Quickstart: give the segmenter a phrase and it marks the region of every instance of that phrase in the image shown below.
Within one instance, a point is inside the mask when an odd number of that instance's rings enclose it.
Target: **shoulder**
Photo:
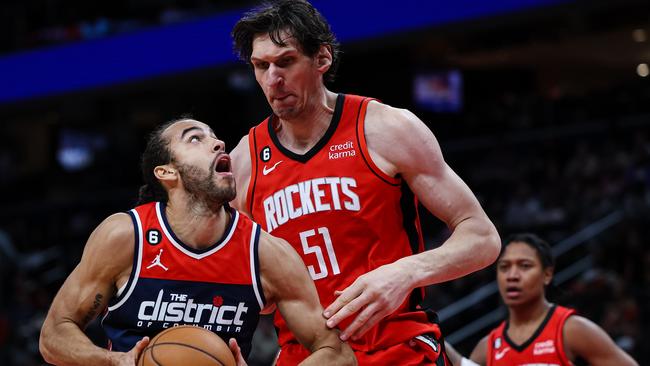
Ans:
[[[252,165],[251,158],[249,151],[249,142],[248,135],[244,135],[236,146],[230,153],[233,174],[236,182],[237,194],[231,204],[240,211],[249,214],[245,203],[246,201],[246,192],[247,192],[252,170],[251,169]]]
[[[263,230],[261,230],[260,233],[259,244],[260,256],[272,257],[276,257],[281,258],[286,256],[287,258],[291,260],[293,256],[297,254],[291,245],[285,240],[274,236]]]
[[[374,132],[383,131],[382,134],[391,135],[395,133],[400,134],[410,127],[417,127],[424,124],[417,116],[407,109],[398,108],[376,101],[371,101],[367,107],[365,123],[366,132]]]
[[[250,166],[249,142],[249,135],[246,135],[241,138],[239,142],[235,147],[229,154],[231,158],[233,166],[233,171],[235,171],[235,168],[240,165],[245,165],[247,162]]]
[[[567,319],[564,325],[564,329],[563,330],[565,338],[570,339],[575,339],[576,337],[580,337],[589,336],[589,334],[593,334],[595,332],[604,332],[599,326],[592,321],[584,317],[577,315],[570,315]]]
[[[129,267],[132,262],[134,253],[135,233],[135,229],[131,217],[126,213],[116,213],[103,220],[92,233],[87,241],[82,259],[82,263],[86,262],[91,264],[100,265],[107,269],[114,267],[122,268],[123,266]]]
[[[565,348],[572,355],[579,356],[594,365],[638,365],[632,358],[616,345],[609,335],[601,328],[589,319],[576,315],[572,315],[567,320],[563,328]]]
[[[425,123],[409,110],[392,107],[388,105],[373,101],[369,104],[365,119],[364,132],[371,157],[380,168],[390,176],[394,176],[398,174],[406,175],[416,172],[420,172],[424,167],[434,172],[443,166],[442,153],[433,133]]]
[[[278,293],[283,293],[287,289],[301,283],[295,279],[299,278],[298,274],[304,271],[306,274],[306,269],[299,255],[287,241],[283,239],[275,237],[268,233],[262,230],[260,235],[258,251],[260,262],[260,272],[264,291],[271,298],[269,302],[276,302]]]
[[[115,213],[102,221],[93,232],[90,239],[103,239],[100,241],[94,240],[93,243],[97,242],[97,245],[104,246],[101,244],[109,245],[106,243],[118,243],[128,241],[133,241],[134,237],[135,229],[130,215],[126,213]]]
[[[471,360],[479,364],[487,364],[488,351],[490,336],[491,333],[482,338],[476,345],[473,350],[470,356]]]
[[[594,348],[602,348],[603,344],[613,343],[605,331],[592,321],[584,317],[576,315],[569,316],[563,326],[563,335],[565,347],[572,354],[583,355],[591,353]]]

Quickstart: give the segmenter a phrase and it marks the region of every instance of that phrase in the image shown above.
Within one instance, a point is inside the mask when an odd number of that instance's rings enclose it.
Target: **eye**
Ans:
[[[280,59],[277,63],[278,67],[286,67],[290,65],[292,63],[293,59],[292,57],[287,57]]]
[[[269,65],[269,63],[267,62],[254,62],[253,65],[255,69],[263,70],[268,69]]]
[[[201,140],[200,136],[196,135],[194,135],[189,138],[189,142],[193,143],[196,142],[200,142]]]

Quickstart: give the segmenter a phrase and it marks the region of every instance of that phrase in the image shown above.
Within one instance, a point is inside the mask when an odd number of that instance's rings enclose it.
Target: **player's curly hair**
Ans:
[[[324,75],[324,80],[329,82],[333,81],[338,67],[340,54],[340,45],[331,30],[329,24],[325,19],[309,2],[302,0],[278,0],[280,1],[267,2],[245,14],[235,25],[232,31],[233,47],[241,60],[250,63],[253,40],[257,34],[268,33],[273,43],[282,47],[286,46],[281,37],[281,31],[287,31],[297,40],[302,52],[309,57],[314,57],[322,45],[330,45],[332,54],[332,64],[329,69]]]
[[[153,173],[156,166],[167,164],[172,162],[173,158],[168,139],[163,138],[162,133],[171,125],[179,121],[189,119],[189,115],[180,117],[166,122],[160,125],[149,134],[146,146],[141,158],[141,166],[142,176],[144,183],[139,189],[137,205],[158,201],[165,202],[169,199],[167,192],[160,182]]]

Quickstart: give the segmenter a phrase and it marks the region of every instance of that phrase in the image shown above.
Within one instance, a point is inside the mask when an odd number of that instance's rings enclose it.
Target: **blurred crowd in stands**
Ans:
[[[153,1],[141,1],[129,0],[92,2],[51,0],[39,2],[11,0],[3,4],[3,13],[0,17],[6,30],[0,37],[2,38],[0,53],[83,40],[94,39],[131,32],[154,26],[173,24],[230,10],[241,9],[256,2],[249,0],[238,1],[232,0],[195,0],[183,1],[175,0]]]

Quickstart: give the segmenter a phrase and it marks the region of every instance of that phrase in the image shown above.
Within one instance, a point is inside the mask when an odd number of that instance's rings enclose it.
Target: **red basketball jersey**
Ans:
[[[128,212],[132,219],[135,231],[135,245],[132,271],[128,281],[110,302],[102,324],[114,350],[127,352],[144,336],[152,337],[167,328],[182,325],[194,325],[214,332],[226,341],[231,337],[236,338],[247,357],[261,309],[265,306],[259,273],[259,264],[257,251],[260,232],[259,226],[247,217],[228,207],[231,219],[222,239],[208,248],[198,250],[184,244],[174,233],[166,218],[164,202],[153,202],[136,207]]]
[[[563,339],[563,328],[567,318],[576,312],[572,309],[554,305],[550,310],[542,323],[532,336],[527,341],[520,345],[516,344],[507,336],[508,322],[504,321],[490,333],[487,346],[487,366],[521,365],[568,366],[572,364],[565,354]]]
[[[281,145],[276,134],[277,116],[272,116],[250,130],[249,137],[252,171],[247,197],[247,206],[253,218],[270,234],[286,239],[301,256],[315,282],[323,308],[335,300],[334,291],[345,289],[359,276],[381,266],[422,250],[423,246],[414,197],[401,179],[388,176],[375,165],[369,155],[364,135],[364,120],[369,98],[339,94],[331,123],[325,134],[312,149],[303,155],[293,153]],[[362,339],[349,342],[356,351],[366,352],[401,343],[423,333],[439,333],[437,325],[430,323],[427,313],[416,310],[416,305],[421,299],[422,291],[418,290],[392,314],[366,333]],[[280,315],[275,313],[281,346],[297,343]],[[342,330],[353,320],[353,316],[340,323]]]

